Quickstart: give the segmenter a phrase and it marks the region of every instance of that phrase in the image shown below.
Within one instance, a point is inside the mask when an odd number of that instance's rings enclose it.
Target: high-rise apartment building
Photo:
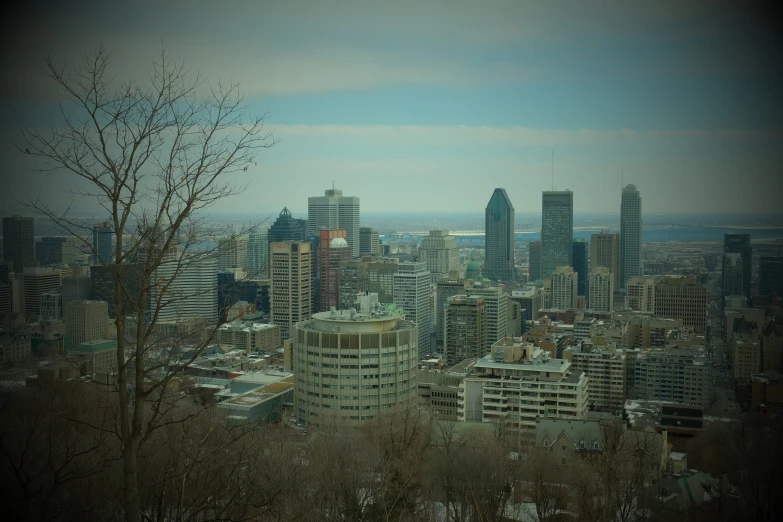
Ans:
[[[620,289],[620,234],[614,233],[609,233],[606,229],[600,233],[591,235],[590,246],[590,270],[600,267],[606,267],[613,275],[615,289]]]
[[[270,243],[271,289],[270,301],[271,317],[271,322],[280,326],[281,339],[285,340],[292,337],[294,324],[311,318],[312,292],[312,265],[311,244],[307,242],[295,242],[287,241]]]
[[[254,280],[261,279],[268,276],[269,258],[269,239],[267,230],[258,230],[248,234],[247,247],[247,270],[248,278]]]
[[[694,277],[674,276],[667,276],[655,284],[654,293],[654,313],[657,317],[666,318],[682,319],[684,327],[692,327],[698,331],[704,331],[706,327],[707,304],[706,299],[706,287],[698,282]]]
[[[339,309],[349,309],[354,307],[357,295],[361,293],[371,293],[378,294],[379,301],[383,304],[389,304],[393,303],[394,287],[394,276],[397,272],[399,263],[397,258],[378,258],[365,256],[361,261],[355,259],[341,262],[339,279],[340,289],[340,304]]]
[[[36,266],[35,255],[34,224],[34,219],[31,217],[24,217],[17,215],[3,218],[3,255],[4,261],[12,263],[12,270],[16,273],[23,273],[25,268]]]
[[[626,397],[626,358],[624,352],[600,346],[594,346],[589,343],[582,343],[563,350],[563,358],[571,362],[574,369],[585,373],[588,379],[588,394],[590,409],[615,413],[622,412]]]
[[[158,323],[179,323],[195,319],[203,319],[214,322],[218,320],[218,260],[203,254],[183,254],[178,245],[166,252],[161,263],[153,273],[150,279],[150,301],[152,309],[158,308]]]
[[[460,256],[455,237],[450,235],[448,231],[440,230],[429,231],[429,236],[424,237],[418,251],[419,255],[419,261],[426,263],[428,269],[432,275],[433,284],[443,277],[448,275],[452,271],[459,271],[460,267]]]
[[[752,255],[752,250],[750,234],[724,234],[724,254],[729,254],[733,253],[740,254],[742,259],[742,271],[743,275],[742,280],[743,295],[750,300],[751,295]]]
[[[539,318],[539,310],[543,309],[542,300],[542,294],[540,289],[532,286],[527,286],[520,290],[513,290],[509,299],[519,302],[522,313],[522,317],[523,321],[530,321]]]
[[[347,234],[347,241],[350,246],[352,258],[358,258],[360,254],[360,197],[343,196],[342,190],[333,189],[325,190],[325,196],[308,197],[308,206],[307,235],[317,235],[321,229],[331,230],[336,229],[345,229]]]
[[[219,271],[224,271],[237,268],[247,271],[248,265],[248,239],[245,237],[226,237],[218,239],[218,259],[217,266]]]
[[[562,266],[557,268],[551,275],[551,287],[552,291],[551,304],[551,309],[565,310],[577,307],[578,286],[577,273],[569,266]]]
[[[680,349],[653,350],[638,352],[629,352],[625,355],[634,354],[634,358],[629,359],[628,365],[632,365],[633,372],[631,377],[633,382],[628,391],[629,399],[667,401],[707,408],[712,402],[712,372],[704,350],[690,348]]]
[[[421,262],[406,262],[398,264],[398,271],[394,275],[394,290],[393,294],[394,304],[400,306],[404,313],[405,319],[414,322],[418,327],[418,352],[421,357],[430,352],[430,339],[433,332],[433,312],[431,304],[431,295],[430,288],[431,274],[426,268],[426,264]]]
[[[588,296],[589,281],[588,244],[584,239],[578,238],[572,242],[572,267],[577,274],[577,292],[579,296]]]
[[[655,282],[654,278],[647,276],[637,276],[626,282],[625,303],[625,308],[635,311],[652,313],[655,309]]]
[[[104,301],[93,301],[83,300],[69,302],[64,304],[64,320],[67,334],[70,338],[71,346],[77,346],[84,342],[105,339],[108,333],[109,314],[108,313],[108,304]]]
[[[293,218],[292,213],[285,207],[280,213],[278,217],[268,231],[268,243],[289,241],[298,242],[306,241],[307,237],[307,220]]]
[[[318,257],[320,290],[319,295],[319,311],[329,311],[332,306],[339,310],[340,304],[340,263],[350,260],[350,248],[346,239],[346,233],[344,229],[329,230],[321,229],[320,234],[320,241]]]
[[[378,256],[382,255],[379,234],[371,227],[360,227],[359,231],[360,240],[359,251],[361,256],[368,255],[373,255]]]
[[[487,311],[485,302],[483,297],[479,295],[455,295],[447,299],[443,312],[444,318],[444,354],[448,364],[453,365],[470,358],[481,358],[489,352],[489,348],[487,344]]]
[[[486,278],[496,281],[509,281],[513,279],[514,273],[514,247],[515,217],[514,208],[504,188],[496,188],[486,208],[485,223],[485,257],[483,274]]]
[[[541,263],[541,277],[545,279],[550,277],[558,267],[572,267],[573,219],[573,192],[567,191],[544,191],[542,197]]]
[[[613,311],[614,282],[613,276],[607,267],[599,267],[591,272],[589,284],[589,308],[596,312],[609,313]]]
[[[537,240],[529,243],[528,248],[528,265],[529,281],[536,281],[542,279],[541,274],[541,240]]]
[[[744,288],[743,260],[741,254],[737,253],[724,253],[723,258],[722,281],[722,291],[724,296],[737,295],[745,295]]]
[[[624,289],[628,280],[634,277],[643,275],[642,266],[642,199],[636,185],[630,184],[624,187],[622,191],[621,208],[620,253],[620,288]]]
[[[732,376],[735,380],[740,379],[745,380],[760,372],[762,368],[762,347],[758,332],[735,332],[729,341],[732,354]]]
[[[113,229],[106,223],[94,226],[92,230],[92,264],[102,264],[111,263],[113,259]]]
[[[764,255],[759,258],[759,295],[763,296],[768,295],[775,294],[780,297],[783,297],[783,256]]]
[[[402,312],[396,305],[375,305],[373,311],[340,311],[315,313],[311,319],[295,324],[293,332],[293,365],[295,384],[295,403],[294,410],[299,421],[309,426],[329,425],[358,426],[394,413],[402,412],[417,406],[417,366],[419,358],[416,340],[420,338],[415,322],[403,318]]]
[[[477,282],[470,286],[466,290],[466,295],[471,296],[477,295],[483,297],[486,305],[487,313],[487,354],[490,348],[497,341],[506,337],[508,328],[508,303],[509,295],[503,292],[502,288],[498,286],[485,286],[481,283]]]
[[[435,334],[435,340],[436,344],[435,349],[436,353],[443,353],[444,345],[444,308],[449,298],[456,295],[465,295],[468,282],[460,278],[457,272],[452,272],[436,282],[436,292],[434,312]]]
[[[60,293],[61,284],[60,277],[61,279],[60,271],[49,267],[28,267],[24,269],[23,277],[24,299],[24,314],[27,319],[37,319],[40,312],[41,295],[47,293]]]

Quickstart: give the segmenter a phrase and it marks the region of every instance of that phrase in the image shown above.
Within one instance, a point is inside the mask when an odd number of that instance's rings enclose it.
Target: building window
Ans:
[[[566,446],[564,444],[562,447],[563,452],[564,451],[566,450]]]

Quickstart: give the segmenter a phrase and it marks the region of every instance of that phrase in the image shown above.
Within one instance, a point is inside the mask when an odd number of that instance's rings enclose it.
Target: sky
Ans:
[[[0,204],[6,212],[18,209],[14,199],[34,194],[51,201],[71,201],[87,210],[94,203],[71,194],[74,179],[66,173],[38,173],[14,147],[22,125],[42,129],[57,121],[56,92],[41,72],[47,55],[59,63],[75,63],[103,42],[110,52],[117,77],[144,80],[146,68],[164,45],[170,56],[212,81],[238,80],[253,113],[264,114],[279,143],[259,154],[256,165],[236,179],[249,189],[214,206],[215,212],[276,212],[285,205],[295,212],[306,211],[308,196],[320,195],[333,184],[347,195],[360,196],[363,212],[481,212],[497,186],[505,188],[518,212],[540,212],[542,190],[573,189],[575,212],[619,212],[621,184],[634,183],[643,195],[643,212],[782,212],[783,119],[780,26],[769,4],[746,2],[641,2],[407,1],[244,1],[78,2],[32,2],[11,7],[2,22],[2,76],[0,91]]]

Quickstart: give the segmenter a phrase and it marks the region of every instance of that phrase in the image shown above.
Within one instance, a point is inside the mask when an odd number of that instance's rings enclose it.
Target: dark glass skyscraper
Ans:
[[[583,239],[575,239],[572,244],[572,267],[578,275],[577,294],[580,296],[587,296],[588,286],[588,243]]]
[[[642,262],[642,201],[640,193],[635,185],[629,184],[622,189],[621,204],[620,258],[620,286],[624,289],[627,281],[634,277],[643,275]]]
[[[541,279],[549,279],[557,267],[572,267],[573,219],[573,193],[567,189],[566,191],[544,191],[542,197],[541,267]]]
[[[93,227],[93,240],[92,244],[93,252],[92,259],[94,264],[103,264],[110,263],[113,257],[112,253],[113,241],[113,233],[111,228],[105,224]]]
[[[724,234],[724,254],[736,253],[741,255],[742,261],[742,286],[743,294],[750,300],[751,291],[752,251],[750,234]],[[723,267],[722,274],[722,279],[726,280],[726,266]]]
[[[783,256],[761,256],[759,263],[759,295],[770,295],[774,293],[780,297],[783,297]]]
[[[501,188],[496,188],[486,208],[485,229],[485,257],[483,275],[490,280],[501,281],[509,281],[513,279],[514,271],[514,229],[515,219],[514,208],[505,190]]]
[[[17,273],[23,273],[24,267],[36,267],[34,236],[34,221],[32,217],[24,217],[17,215],[3,218],[3,251],[4,261],[12,263],[12,270]]]
[[[289,241],[300,242],[306,240],[307,221],[300,219],[294,219],[291,212],[285,207],[280,213],[278,218],[270,228],[268,234],[268,243],[277,242]]]

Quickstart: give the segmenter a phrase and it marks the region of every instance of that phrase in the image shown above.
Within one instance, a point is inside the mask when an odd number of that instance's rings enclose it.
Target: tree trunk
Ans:
[[[125,498],[125,518],[126,522],[141,522],[141,515],[137,465],[138,441],[136,437],[132,437],[124,446],[123,451]]]

